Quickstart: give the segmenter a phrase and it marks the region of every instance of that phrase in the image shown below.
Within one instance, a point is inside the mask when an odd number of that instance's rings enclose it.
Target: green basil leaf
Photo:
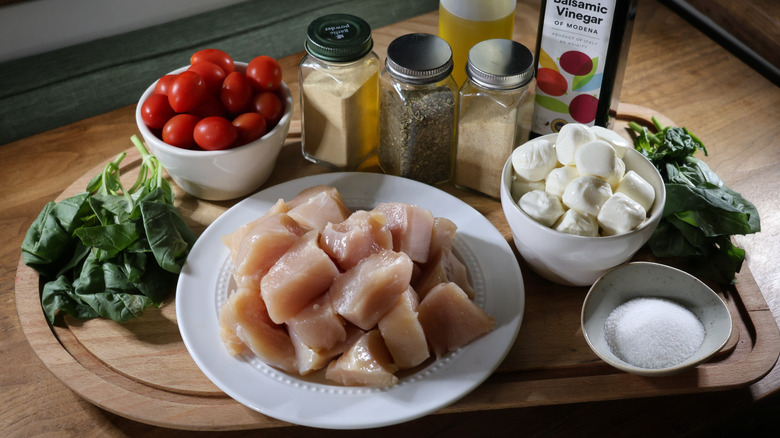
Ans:
[[[147,239],[157,262],[162,268],[170,272],[179,273],[195,237],[186,225],[178,212],[173,206],[159,202],[143,200],[140,204]]]
[[[75,294],[73,286],[65,276],[60,276],[56,280],[47,282],[43,288],[41,297],[42,307],[46,317],[50,324],[54,324],[57,314],[62,311],[80,319],[87,319],[99,316],[92,308],[81,301]]]
[[[96,248],[106,252],[108,254],[103,258],[111,258],[140,238],[136,223],[130,222],[124,223],[89,227],[82,227],[75,232],[77,236],[85,246]]]

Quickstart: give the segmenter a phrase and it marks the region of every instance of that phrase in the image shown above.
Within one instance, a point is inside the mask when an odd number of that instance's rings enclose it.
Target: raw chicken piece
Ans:
[[[258,288],[263,277],[274,264],[307,230],[285,213],[277,213],[266,217],[251,228],[241,241],[235,258],[233,275],[238,287],[247,287]]]
[[[292,342],[285,328],[272,322],[268,315],[266,307],[257,289],[245,288],[240,288],[229,297],[220,309],[219,320],[222,339],[231,354],[236,355],[243,352],[243,348],[238,348],[237,340],[266,363],[270,365],[289,372],[296,371],[295,354]]]
[[[393,237],[393,250],[406,253],[414,262],[425,263],[428,259],[434,222],[434,216],[430,211],[418,206],[399,202],[379,203],[374,210],[384,213],[387,218],[387,226]]]
[[[337,314],[333,308],[327,291],[315,299],[294,316],[286,321],[289,334],[294,335],[310,348],[316,351],[321,351],[330,349],[346,338],[345,322],[341,316]]]
[[[417,294],[410,286],[400,297],[392,309],[385,314],[378,322],[378,328],[390,353],[396,366],[400,369],[407,369],[419,365],[429,357],[430,353],[423,329],[418,319],[417,310],[419,303]]]
[[[279,199],[269,210],[269,211],[257,218],[247,223],[242,225],[230,234],[224,235],[221,239],[223,243],[230,251],[232,259],[235,263],[237,253],[241,242],[245,235],[256,225],[267,218],[267,217],[277,213],[285,213],[290,210],[283,199]]]
[[[290,332],[290,337],[293,343],[296,355],[296,361],[299,374],[305,376],[323,368],[329,364],[332,360],[346,351],[365,333],[361,330],[353,325],[348,325],[346,331],[346,338],[328,350],[316,351],[302,342],[295,332]]]
[[[384,314],[391,309],[400,296],[409,286],[413,268],[413,262],[405,253],[384,250],[367,257],[351,269],[341,274],[334,280],[329,292],[335,310],[347,320],[364,330],[369,330],[373,328]]]
[[[304,201],[301,194],[297,198],[300,202],[291,200],[291,208],[288,214],[294,219],[304,226],[321,232],[329,222],[335,223],[339,223],[345,220],[349,216],[351,212],[345,205],[342,198],[335,188],[328,190],[323,188],[323,190],[315,194]]]
[[[271,267],[266,275],[261,279],[261,293],[271,319],[278,324],[284,323],[299,312],[315,298],[328,290],[339,271],[331,259],[317,244],[317,231],[311,230],[303,236]]]
[[[330,256],[334,258],[343,270],[348,270],[369,255],[383,250],[392,249],[393,245],[391,232],[386,226],[386,217],[382,213],[359,210],[350,215],[346,220],[340,223],[329,223],[322,232],[320,239],[320,245]]]
[[[451,249],[453,240],[457,230],[457,225],[450,220],[442,217],[436,217],[434,220],[428,259],[432,260],[437,257],[442,249]]]
[[[475,297],[475,292],[468,278],[468,271],[466,267],[454,254],[449,247],[440,251],[438,257],[428,264],[424,265],[422,273],[418,280],[413,284],[419,296],[423,299],[432,288],[441,283],[454,282],[465,291],[467,295],[471,300]]]
[[[430,346],[437,358],[444,356],[447,352],[453,351],[469,343],[475,339],[491,331],[495,324],[495,320],[468,298],[465,292],[454,283],[443,283],[433,288],[421,302],[418,310],[419,318]]]
[[[330,193],[336,198],[341,199],[340,195],[335,187],[330,186],[326,185],[317,185],[305,189],[298,193],[295,198],[287,202],[290,209],[294,208],[306,202],[311,198],[321,193],[326,192]]]
[[[375,329],[368,332],[361,336],[350,349],[337,359],[329,364],[326,371],[325,378],[347,386],[371,386],[378,387],[394,385],[398,382],[398,378],[393,374],[396,370],[392,363],[392,359],[379,331]]]

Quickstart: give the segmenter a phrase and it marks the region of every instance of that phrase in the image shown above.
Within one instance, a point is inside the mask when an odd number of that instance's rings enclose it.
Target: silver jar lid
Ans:
[[[421,84],[437,82],[449,76],[453,69],[452,51],[448,43],[439,37],[431,34],[421,33],[413,33],[396,38],[387,48],[386,66],[387,72],[399,81],[416,84]]]
[[[508,39],[490,39],[478,43],[470,49],[466,69],[466,73],[473,82],[482,87],[499,90],[507,90],[521,87],[529,83],[534,75],[534,58],[532,52],[522,44]]]

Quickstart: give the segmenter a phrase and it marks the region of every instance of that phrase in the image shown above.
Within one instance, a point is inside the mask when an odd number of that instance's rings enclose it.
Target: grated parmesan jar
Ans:
[[[305,47],[307,52],[299,66],[299,83],[301,88],[302,152],[307,160],[338,170],[354,170],[377,150],[378,144],[379,71],[380,65],[378,56],[372,51],[373,45],[370,26],[361,18],[347,14],[331,14],[316,19],[309,25]]]
[[[500,197],[500,180],[503,167],[513,150],[526,139],[528,127],[522,125],[523,114],[530,110],[528,86],[534,75],[533,55],[529,49],[517,42],[505,39],[491,39],[479,43],[470,48],[466,70],[468,79],[459,90],[458,140],[454,183],[458,186],[475,190],[495,198]]]

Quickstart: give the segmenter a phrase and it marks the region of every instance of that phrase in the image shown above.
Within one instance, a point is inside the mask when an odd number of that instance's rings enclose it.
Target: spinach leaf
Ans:
[[[58,266],[68,260],[75,246],[72,235],[76,228],[80,226],[84,218],[89,214],[88,193],[83,193],[66,199],[58,203],[50,202],[46,204],[27,232],[22,244],[22,253],[25,264],[34,268],[42,275],[49,278],[56,278],[59,270]]]
[[[73,287],[70,281],[66,276],[60,276],[55,280],[46,282],[43,288],[41,297],[42,307],[47,319],[50,324],[54,324],[58,312],[64,311],[80,319],[87,319],[94,318],[99,316],[91,307],[83,302],[75,295]]]
[[[188,227],[174,205],[174,194],[170,184],[163,176],[163,169],[156,158],[150,154],[136,135],[130,138],[142,156],[138,177],[131,188],[125,190],[120,179],[120,165],[126,154],[121,154],[105,166],[102,172],[91,179],[85,192],[56,203],[48,202],[27,232],[22,247],[24,263],[38,271],[44,284],[41,293],[42,307],[49,322],[53,324],[57,315],[64,312],[80,319],[102,317],[123,321],[140,316],[148,305],[159,306],[170,294],[188,254],[197,237]]]
[[[692,264],[692,268],[698,275],[722,283],[728,284],[735,282],[735,274],[740,271],[745,255],[745,251],[735,246],[731,240],[732,236],[760,232],[760,219],[756,207],[738,193],[730,189],[704,162],[692,156],[699,150],[708,153],[700,140],[685,128],[662,126],[654,116],[653,121],[657,132],[652,135],[648,129],[633,122],[628,125],[637,133],[633,145],[657,167],[664,181],[667,196],[662,220],[648,242],[648,246],[656,257],[686,257]]]

